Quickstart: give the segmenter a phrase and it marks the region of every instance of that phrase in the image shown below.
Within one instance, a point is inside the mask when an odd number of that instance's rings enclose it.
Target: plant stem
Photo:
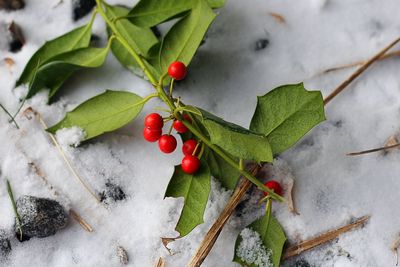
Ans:
[[[10,183],[8,179],[6,179],[7,189],[8,194],[11,202],[12,202],[12,206],[16,217],[16,221],[17,227],[19,231],[20,236],[20,240],[22,240],[23,235],[22,231],[21,222],[19,214],[17,210],[16,203],[14,198],[12,189]]]
[[[0,108],[4,110],[6,114],[10,117],[10,121],[13,122],[17,129],[19,129],[19,126],[15,120],[15,119],[2,104],[0,104]]]

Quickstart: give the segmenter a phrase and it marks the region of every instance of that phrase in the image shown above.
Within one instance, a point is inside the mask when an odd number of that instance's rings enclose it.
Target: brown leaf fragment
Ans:
[[[165,261],[163,257],[160,257],[157,262],[156,265],[156,267],[165,267]]]
[[[170,255],[172,256],[174,253],[172,252],[170,248],[168,248],[168,244],[175,241],[181,237],[179,236],[174,238],[170,237],[161,237],[161,239],[162,243],[167,250]]]
[[[129,263],[129,259],[127,251],[121,246],[117,246],[117,256],[118,256],[121,263],[125,265],[127,265]]]
[[[281,15],[277,13],[273,12],[269,12],[268,14],[276,21],[281,24],[286,24],[286,22],[285,18]]]
[[[398,266],[398,249],[400,245],[400,233],[398,233],[396,237],[391,246],[391,250],[394,252],[395,258],[395,266]]]
[[[286,185],[287,186],[286,190],[285,197],[287,200],[288,207],[290,212],[294,214],[295,215],[299,215],[299,214],[294,205],[293,196],[294,179],[293,179],[289,177]]]

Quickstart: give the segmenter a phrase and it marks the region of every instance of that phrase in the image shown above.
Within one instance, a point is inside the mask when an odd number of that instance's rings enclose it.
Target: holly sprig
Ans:
[[[192,142],[191,152],[186,153],[180,166],[176,166],[165,194],[166,197],[184,197],[185,201],[176,229],[182,237],[191,232],[197,225],[201,224],[211,188],[211,175],[220,181],[222,185],[231,190],[235,187],[240,176],[242,176],[268,195],[266,219],[260,219],[250,226],[261,234],[264,245],[268,248],[275,244],[273,262],[275,266],[279,265],[279,260],[285,237],[282,230],[280,235],[275,234],[277,227],[269,228],[270,224],[279,224],[271,215],[271,200],[282,202],[286,201],[282,196],[264,184],[246,170],[244,161],[272,162],[274,157],[292,146],[313,127],[325,119],[322,97],[320,91],[307,91],[302,84],[287,85],[279,87],[259,97],[249,129],[224,120],[213,114],[198,107],[186,105],[182,99],[174,95],[174,81],[184,78],[186,70],[217,14],[212,10],[224,6],[224,0],[170,0],[166,1],[142,0],[131,10],[125,7],[108,5],[104,0],[96,0],[97,6],[89,23],[44,44],[30,59],[16,85],[29,84],[27,98],[31,97],[44,88],[50,88],[49,95],[50,102],[64,82],[78,70],[86,68],[97,68],[104,64],[107,54],[111,51],[121,64],[149,81],[156,91],[148,96],[142,97],[130,92],[109,90],[84,102],[70,112],[59,122],[46,130],[54,134],[59,129],[77,126],[84,130],[86,140],[117,129],[134,120],[140,113],[144,105],[152,98],[158,98],[166,104],[165,116],[160,116],[158,126],[152,129],[153,124],[146,124],[150,117],[145,120],[144,138],[149,141],[158,141],[161,151],[168,153],[175,151],[177,142],[171,133],[174,127],[179,133],[184,143]],[[109,38],[107,46],[102,48],[90,47],[91,30],[94,18],[98,14],[105,21]],[[179,18],[165,35],[159,39],[154,32],[154,27],[173,18]],[[161,136],[164,122],[174,121],[168,133]],[[271,243],[271,237],[280,239]]]

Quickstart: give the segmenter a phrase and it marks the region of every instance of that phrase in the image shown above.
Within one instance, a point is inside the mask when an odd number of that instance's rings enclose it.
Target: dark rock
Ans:
[[[255,44],[255,51],[259,51],[265,49],[269,44],[269,40],[267,39],[259,39]]]
[[[25,43],[25,39],[22,32],[21,28],[13,21],[8,27],[9,35],[9,51],[15,53],[21,50],[22,47]]]
[[[62,206],[57,201],[49,199],[30,196],[22,196],[16,201],[17,209],[21,222],[22,234],[23,232],[22,240],[19,234],[19,229],[17,223],[15,225],[15,231],[21,241],[28,240],[32,237],[37,237],[41,238],[53,235],[55,234],[57,230],[64,228],[68,222],[68,215]]]
[[[93,8],[96,4],[96,1],[94,0],[74,0],[72,1],[73,15],[73,20],[76,21],[83,17],[89,13],[90,13]]]
[[[114,201],[114,202],[123,200],[127,197],[121,187],[109,181],[105,183],[106,189],[100,193],[100,200],[103,202],[110,200]]]
[[[295,262],[294,267],[311,267],[311,266],[307,261],[303,259],[300,259]]]
[[[4,9],[5,10],[17,10],[22,9],[25,5],[24,1],[22,0],[0,0],[0,10]]]
[[[0,230],[0,258],[3,257],[3,258],[8,256],[7,255],[11,252],[11,245],[8,237],[5,231],[4,230]]]

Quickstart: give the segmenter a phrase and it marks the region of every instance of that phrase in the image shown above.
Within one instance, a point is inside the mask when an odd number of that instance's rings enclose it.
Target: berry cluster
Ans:
[[[157,113],[151,113],[145,117],[143,135],[145,140],[149,142],[157,142],[160,150],[165,153],[170,153],[174,152],[177,146],[177,141],[175,137],[169,133],[167,134],[162,134],[162,129],[164,125],[164,119]],[[182,149],[184,156],[182,160],[181,168],[185,173],[192,174],[196,173],[200,167],[200,160],[198,156],[199,152],[199,145],[197,141],[193,139],[191,139],[184,142]],[[185,64],[178,61],[170,64],[168,71],[170,77],[175,80],[183,80],[187,73]],[[184,125],[183,121],[174,119],[172,126],[178,133],[184,133],[188,132],[188,128]],[[192,124],[190,116],[184,113],[181,119]]]
[[[169,134],[162,134],[162,129],[164,125],[164,121],[162,117],[157,113],[151,113],[145,117],[144,124],[145,127],[143,133],[144,139],[150,142],[154,142],[158,141],[158,145],[160,150],[165,153],[170,153],[174,152],[177,146],[177,140],[173,135]],[[184,142],[182,147],[182,151],[184,155],[181,166],[183,171],[188,174],[192,174],[196,173],[200,166],[200,161],[197,156],[198,152],[198,143],[195,139],[191,139]],[[173,124],[173,128],[179,133],[186,133],[188,130],[182,121],[174,120]],[[189,116],[185,114],[182,119],[191,123],[191,120]]]

